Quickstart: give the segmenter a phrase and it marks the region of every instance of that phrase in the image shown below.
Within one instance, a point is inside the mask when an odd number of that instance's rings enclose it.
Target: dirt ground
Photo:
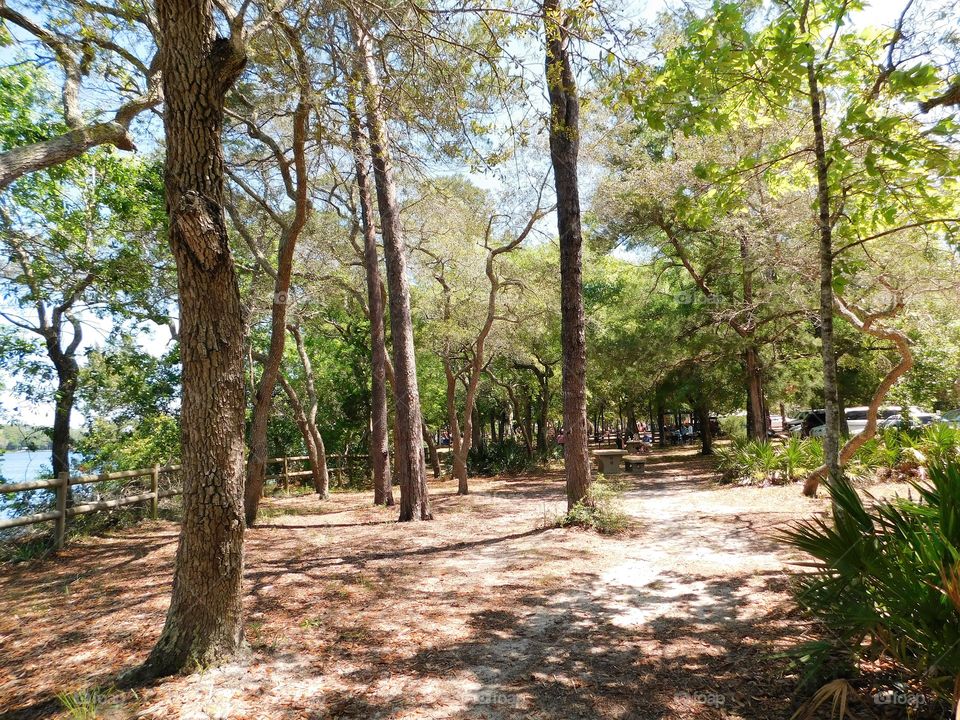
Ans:
[[[795,708],[795,679],[778,653],[811,630],[792,608],[787,595],[791,556],[770,534],[786,522],[826,510],[826,501],[801,498],[798,487],[736,488],[715,486],[710,464],[683,450],[649,462],[646,475],[629,478],[624,502],[633,526],[617,537],[550,526],[565,507],[562,473],[473,480],[471,496],[458,497],[453,482],[431,483],[435,522],[398,525],[395,509],[374,509],[367,494],[339,494],[322,503],[313,496],[268,499],[261,525],[247,533],[246,592],[248,656],[224,668],[204,669],[134,690],[113,690],[118,673],[143,661],[160,632],[168,600],[178,529],[172,522],[147,522],[112,536],[75,541],[55,557],[0,568],[0,718],[69,717],[58,693],[96,699],[101,717],[167,719],[450,718],[787,719]]]

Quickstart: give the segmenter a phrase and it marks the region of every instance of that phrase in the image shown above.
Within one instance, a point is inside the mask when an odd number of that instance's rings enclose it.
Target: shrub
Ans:
[[[556,525],[560,527],[577,526],[591,528],[602,534],[616,534],[626,529],[629,524],[629,517],[622,509],[622,501],[623,485],[602,479],[600,475],[591,485],[585,502],[579,502],[569,511],[557,520]]]
[[[734,416],[728,416],[720,417],[718,421],[722,435],[729,437],[734,441],[741,440],[745,441],[747,438],[747,429],[745,416],[732,415]]]
[[[486,443],[479,448],[472,448],[468,456],[468,464],[470,472],[479,475],[493,475],[517,473],[531,469],[536,466],[536,459],[527,455],[526,449],[523,443],[510,439],[500,443]]]
[[[781,534],[783,540],[815,558],[816,570],[799,576],[794,591],[799,604],[825,625],[824,652],[809,654],[810,658],[822,658],[825,654],[844,655],[854,660],[872,659],[883,653],[893,658],[902,668],[943,699],[952,699],[960,673],[960,463],[930,464],[927,481],[914,483],[919,500],[896,498],[866,505],[848,480],[826,484],[833,502],[832,522],[816,518],[800,522]]]

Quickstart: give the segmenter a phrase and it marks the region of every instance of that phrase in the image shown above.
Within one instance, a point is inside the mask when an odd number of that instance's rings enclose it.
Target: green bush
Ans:
[[[747,434],[746,417],[734,415],[720,417],[718,421],[719,423],[721,434],[735,441],[740,440],[746,440]]]
[[[555,524],[560,527],[577,526],[591,528],[602,534],[616,534],[626,529],[629,524],[629,517],[622,509],[622,501],[623,485],[607,480],[600,476],[592,482],[585,502],[578,502],[570,511],[560,517]]]
[[[853,477],[866,478],[874,475],[878,469],[899,469],[908,473],[931,464],[950,462],[960,459],[960,428],[938,423],[926,427],[901,430],[893,428],[880,430],[876,435],[861,446],[846,467],[847,474]],[[802,478],[823,463],[823,447],[821,438],[800,438],[794,435],[781,444],[764,441],[749,441],[744,437],[735,438],[729,446],[717,448],[718,467],[725,482],[746,481],[755,483],[790,482]]]
[[[472,448],[468,456],[468,465],[470,473],[480,475],[495,475],[517,473],[534,468],[537,464],[536,459],[528,456],[524,444],[513,440],[506,440],[501,443],[485,443],[479,448]]]
[[[930,464],[927,481],[913,483],[920,498],[883,500],[865,504],[849,481],[826,485],[833,501],[832,523],[818,517],[800,522],[781,534],[783,540],[815,558],[816,570],[799,576],[794,591],[799,604],[823,624],[827,631],[816,652],[801,649],[800,655],[815,663],[825,657],[846,657],[854,662],[887,655],[942,699],[952,699],[960,673],[960,463]]]

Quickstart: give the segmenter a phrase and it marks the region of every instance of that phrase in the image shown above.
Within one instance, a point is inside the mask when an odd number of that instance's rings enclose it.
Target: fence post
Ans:
[[[283,464],[283,486],[284,494],[288,494],[289,482],[289,476],[288,457],[284,456],[282,460]]]
[[[56,520],[55,535],[55,540],[56,548],[60,549],[64,546],[66,530],[66,512],[67,498],[69,490],[69,472],[63,471],[58,476],[58,482],[56,498],[56,509],[58,516]]]
[[[158,504],[159,498],[158,494],[159,490],[159,465],[155,464],[151,472],[151,490],[152,494],[151,505],[151,515],[152,519],[157,519],[158,515]]]

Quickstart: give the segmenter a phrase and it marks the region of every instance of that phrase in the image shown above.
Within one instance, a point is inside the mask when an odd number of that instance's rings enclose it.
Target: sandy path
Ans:
[[[824,502],[801,499],[797,488],[716,488],[707,464],[689,456],[652,462],[645,476],[631,479],[623,500],[634,527],[615,538],[548,526],[563,507],[562,477],[557,473],[509,479],[475,480],[472,495],[458,498],[451,482],[432,485],[437,521],[414,525],[393,523],[394,511],[370,508],[366,495],[342,494],[323,504],[310,497],[271,499],[267,519],[248,535],[247,596],[249,655],[237,663],[127,692],[107,692],[100,713],[107,718],[490,718],[735,718],[770,720],[790,717],[794,684],[783,661],[771,657],[805,628],[789,608],[784,550],[769,537],[774,527],[801,515],[824,511]],[[58,558],[0,568],[0,718],[50,717],[61,708],[55,693],[111,685],[118,672],[144,658],[163,623],[176,540],[174,524],[158,522],[69,546]]]

